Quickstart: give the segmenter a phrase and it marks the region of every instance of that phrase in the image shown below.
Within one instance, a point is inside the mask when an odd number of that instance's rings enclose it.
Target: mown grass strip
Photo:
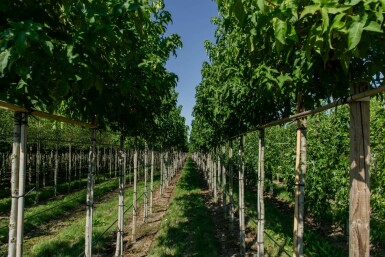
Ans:
[[[87,189],[83,189],[73,193],[60,198],[48,201],[43,205],[39,205],[35,207],[30,208],[25,210],[25,233],[28,233],[39,228],[42,224],[46,223],[51,220],[58,220],[63,219],[63,214],[68,213],[75,209],[80,205],[84,205]],[[117,178],[109,181],[98,184],[95,186],[95,190],[94,192],[96,199],[116,189],[118,185]],[[0,243],[6,244],[8,239],[8,218],[1,220],[0,225],[1,229],[0,230]],[[0,254],[3,254],[4,248],[0,250]]]
[[[84,211],[71,220],[63,221],[62,228],[58,231],[53,232],[51,235],[47,234],[28,240],[25,244],[25,256],[37,257],[40,256],[63,257],[70,257],[77,256],[83,252],[84,248],[84,238],[85,220]],[[116,196],[105,202],[95,205],[93,223],[94,228],[93,233],[93,238],[96,239],[117,219],[118,201],[118,196],[116,193]],[[113,226],[110,231],[109,231],[101,237],[97,244],[93,246],[94,254],[104,256],[106,249],[111,247],[110,245],[115,235],[116,226]],[[132,203],[133,191],[133,187],[130,187],[125,190],[125,206],[129,207]],[[159,183],[159,175],[154,176],[154,187],[158,189]],[[138,191],[139,193],[143,192],[144,186],[144,181],[138,183]],[[129,211],[126,215],[125,222],[131,222],[131,214]],[[142,200],[137,203],[142,205]]]
[[[220,246],[215,237],[215,229],[201,192],[202,181],[192,160],[188,159],[184,168],[180,179],[174,191],[174,198],[171,203],[168,210],[163,219],[153,247],[148,255],[157,257],[168,256],[210,256],[212,257],[219,256],[219,248]]]

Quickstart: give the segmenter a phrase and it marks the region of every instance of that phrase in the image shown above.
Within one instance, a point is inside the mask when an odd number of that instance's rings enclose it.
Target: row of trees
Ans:
[[[264,133],[265,124],[298,113],[316,108],[324,104],[339,99],[342,103],[347,97],[378,86],[383,83],[384,65],[384,3],[380,1],[351,1],[317,0],[297,2],[288,0],[270,1],[218,0],[219,17],[213,18],[213,23],[217,25],[215,44],[207,41],[205,45],[210,61],[203,64],[202,71],[202,81],[197,87],[191,135],[191,150],[208,152],[232,138],[250,130],[261,129],[261,138]],[[369,102],[351,102],[350,107],[350,136],[351,140],[350,161],[351,165],[350,178],[350,209],[367,210],[360,213],[351,211],[349,219],[350,225],[350,256],[369,256],[369,159]],[[304,183],[307,165],[306,156],[306,118],[298,118],[297,123],[297,149],[295,171],[295,206],[294,251],[296,256],[302,256]],[[365,203],[365,206],[357,206],[358,202]],[[260,249],[260,257],[264,249]]]
[[[136,0],[120,1],[116,0],[76,1],[7,1],[0,2],[0,100],[24,107],[29,111],[33,109],[57,114],[88,123],[87,127],[91,128],[89,162],[85,251],[86,256],[92,256],[92,224],[93,194],[96,160],[96,128],[109,130],[118,134],[114,140],[119,146],[119,163],[123,162],[126,141],[136,148],[146,145],[151,149],[166,150],[185,150],[187,143],[187,128],[181,113],[181,108],[176,105],[177,94],[174,89],[177,81],[176,75],[167,71],[165,65],[167,59],[182,45],[179,35],[165,35],[167,24],[171,22],[171,14],[166,11],[162,0]],[[22,256],[25,163],[26,159],[26,125],[28,121],[28,112],[20,113],[16,112],[14,119],[14,133],[12,157],[12,203],[10,225],[9,256]],[[123,168],[120,164],[119,175],[119,201],[122,201],[125,184]],[[37,138],[42,137],[42,129],[37,129]],[[51,124],[54,131],[58,131],[59,124]],[[118,217],[123,218],[123,213],[120,209]],[[124,254],[117,250],[117,256]]]

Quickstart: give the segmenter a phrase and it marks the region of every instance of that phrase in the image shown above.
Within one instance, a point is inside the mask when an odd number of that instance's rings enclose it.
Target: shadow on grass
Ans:
[[[208,210],[205,204],[207,197],[202,194],[201,189],[205,186],[201,176],[190,158],[186,164],[182,175],[175,190],[174,198],[167,213],[163,218],[162,224],[155,243],[155,247],[151,251],[150,256],[161,256],[165,257],[170,256],[219,256],[219,244],[215,237],[215,229]]]
[[[267,197],[265,200],[265,210],[266,220],[265,227],[267,233],[272,233],[275,241],[279,243],[280,246],[288,246],[285,250],[291,249],[287,252],[292,253],[292,244],[294,217],[294,211],[293,206],[289,206],[288,203]],[[325,237],[311,228],[305,223],[304,244],[304,252],[306,256],[322,256],[338,257],[347,256],[346,247],[346,242],[344,241],[340,242],[335,245],[331,242],[325,239]],[[248,211],[247,217],[256,221],[257,219],[257,193],[253,190],[245,190],[245,200]],[[287,256],[274,242],[270,241],[269,251],[273,252],[274,256]],[[268,241],[270,240],[268,236],[264,237]]]

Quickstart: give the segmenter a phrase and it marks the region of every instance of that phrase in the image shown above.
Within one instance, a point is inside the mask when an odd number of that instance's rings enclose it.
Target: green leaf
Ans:
[[[45,41],[45,44],[48,49],[50,54],[51,54],[52,56],[54,47],[51,41]]]
[[[348,50],[351,50],[355,48],[358,44],[360,42],[363,30],[364,24],[360,22],[355,21],[354,23],[353,21],[348,31]]]
[[[18,36],[15,43],[15,47],[16,51],[19,55],[23,55],[28,46],[27,44],[26,35],[24,32],[21,32]]]
[[[242,0],[238,0],[233,4],[232,9],[232,11],[237,19],[240,23],[242,25],[246,17],[246,14]]]
[[[10,56],[10,51],[11,50],[8,49],[4,50],[4,51],[0,53],[0,72],[3,73],[4,69],[7,67],[9,58]]]
[[[263,12],[265,11],[265,0],[257,0],[257,5],[260,11]]]
[[[350,6],[345,6],[343,7],[326,7],[324,8],[328,11],[326,12],[330,14],[335,14],[344,12],[352,7]]]
[[[273,22],[274,30],[275,37],[280,43],[285,44],[286,40],[287,28],[287,23],[278,18],[273,18]]]
[[[383,33],[383,31],[380,24],[376,23],[378,22],[371,21],[368,25],[363,28],[364,30],[374,32]]]
[[[311,6],[306,6],[302,12],[301,13],[300,19],[307,15],[311,14],[312,15],[313,15],[322,8],[320,8],[320,5],[309,5]]]
[[[322,22],[323,20],[322,28],[323,28],[322,32],[325,33],[327,30],[329,26],[329,16],[326,8],[322,8],[321,10]]]

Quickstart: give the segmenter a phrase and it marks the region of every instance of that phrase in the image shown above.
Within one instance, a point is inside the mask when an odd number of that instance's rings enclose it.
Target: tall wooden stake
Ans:
[[[20,137],[21,141],[20,145],[19,170],[19,192],[18,201],[17,232],[17,240],[16,257],[23,257],[23,250],[24,228],[24,215],[25,193],[26,172],[27,150],[27,128],[28,118],[26,113],[21,113],[21,130]]]
[[[264,231],[265,219],[264,196],[264,178],[265,174],[264,167],[264,151],[265,147],[264,136],[264,130],[260,130],[259,145],[258,171],[258,202],[257,206],[258,212],[258,232],[257,236],[258,248],[258,257],[264,257]]]
[[[303,257],[303,244],[304,222],[304,198],[305,178],[307,165],[306,158],[306,118],[302,118],[297,121],[297,144],[296,149],[295,190],[295,204],[294,227],[294,238],[293,242],[294,246],[293,257]],[[302,98],[299,93],[297,108],[298,113],[299,112],[303,111],[302,104]]]
[[[95,163],[96,155],[95,157],[96,139],[96,129],[91,129],[91,143],[89,155],[88,177],[87,186],[87,192],[86,201],[87,209],[86,216],[85,239],[85,257],[92,257],[92,245],[93,223],[93,215],[94,191],[95,169]]]
[[[370,175],[369,171],[370,161],[370,104],[369,100],[364,101],[354,102],[350,103],[350,190],[349,213],[349,257],[369,257],[370,253]],[[351,94],[356,94],[364,91],[368,89],[368,85],[364,83],[362,84],[356,84],[351,86]]]
[[[14,118],[14,127],[13,144],[11,162],[12,162],[11,175],[11,190],[12,198],[10,215],[9,228],[8,257],[15,257],[16,255],[17,225],[18,203],[19,192],[18,188],[19,174],[19,168],[20,140],[21,134],[20,136],[21,130],[21,113],[15,111]]]
[[[240,239],[240,254],[244,256],[246,248],[245,241],[245,229],[244,208],[244,171],[245,167],[244,165],[243,154],[244,136],[240,136],[239,147],[239,159],[240,161],[239,166],[240,164],[239,173],[239,219]]]
[[[135,148],[134,159],[134,183],[133,202],[133,212],[132,231],[132,241],[135,242],[136,240],[136,227],[137,209],[137,182],[138,164],[138,152]]]

